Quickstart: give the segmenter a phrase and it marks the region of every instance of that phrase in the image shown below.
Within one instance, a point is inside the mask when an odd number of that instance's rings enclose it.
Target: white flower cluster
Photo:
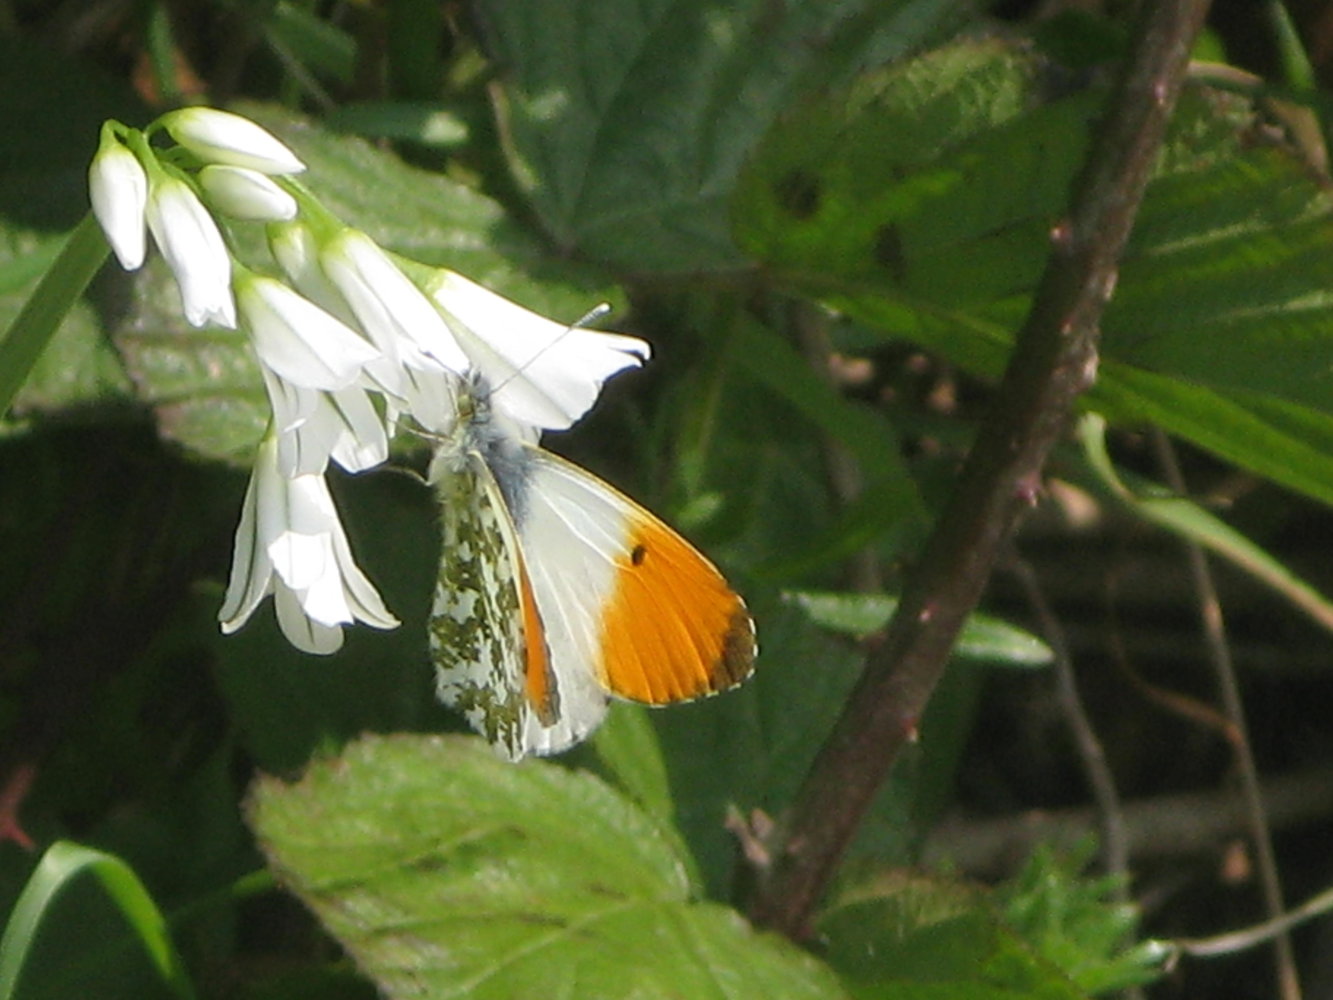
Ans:
[[[107,121],[89,173],[92,209],[121,265],[130,270],[143,265],[148,231],[176,277],[185,317],[193,326],[217,325],[245,330],[260,365],[272,410],[270,427],[258,450],[236,537],[231,577],[219,618],[226,634],[240,628],[269,593],[283,632],[297,648],[330,654],[343,644],[342,626],[358,620],[380,629],[399,623],[355,562],[324,478],[330,459],[350,473],[385,462],[390,439],[404,417],[430,433],[447,434],[457,420],[457,381],[479,371],[493,387],[492,406],[534,438],[543,430],[567,428],[592,405],[606,377],[646,360],[649,345],[638,339],[565,326],[537,315],[450,271],[413,265],[409,273],[364,233],[344,226],[292,177],[306,168],[286,146],[248,118],[199,106],[167,113],[143,131]],[[216,217],[266,223],[269,246],[281,277],[258,274],[234,259]],[[176,145],[152,145],[149,139],[164,132]]]

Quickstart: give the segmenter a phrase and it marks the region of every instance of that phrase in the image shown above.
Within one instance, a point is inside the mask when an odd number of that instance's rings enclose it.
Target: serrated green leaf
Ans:
[[[795,286],[894,336],[917,340],[982,378],[998,375],[1046,256],[1049,228],[1066,206],[1069,189],[1104,91],[1093,89],[1060,96],[1046,92],[1047,68],[1031,54],[998,41],[961,43],[870,75],[789,115],[767,135],[741,182],[734,212],[738,242]],[[1254,141],[1252,106],[1243,99],[1195,87],[1183,96],[1102,323],[1105,357],[1085,404],[1122,421],[1152,420],[1231,461],[1323,500],[1333,500],[1329,415],[1333,410],[1333,294],[1333,198],[1288,149]]]
[[[1117,880],[1111,877],[1089,878],[1082,874],[1092,854],[1092,842],[1087,840],[1086,847],[1062,856],[1040,846],[1016,878],[1001,888],[996,900],[1007,924],[1019,933],[1033,948],[1064,971],[1083,990],[1097,995],[1151,982],[1161,976],[1168,952],[1165,946],[1155,941],[1132,942],[1140,914],[1132,904],[1115,903],[1112,894]]]
[[[810,89],[911,50],[955,22],[967,6],[951,0],[891,0],[887,2],[798,0],[775,7],[760,0],[720,5],[710,0],[654,0],[629,6],[614,0],[553,0],[516,4],[492,1],[480,4],[494,54],[507,71],[500,79],[500,110],[510,136],[516,173],[557,244],[635,271],[704,271],[745,265],[727,233],[726,208],[737,172],[759,135],[799,90]]]
[[[1036,667],[1049,665],[1054,655],[1045,643],[1023,630],[987,615],[977,613],[970,616],[963,627],[954,653],[961,658],[985,661],[1015,667]],[[817,625],[857,637],[867,636],[886,627],[898,605],[897,598],[880,594],[797,591],[784,596],[801,607]]]
[[[1120,423],[1151,421],[1171,433],[1191,441],[1221,457],[1326,503],[1333,503],[1333,451],[1326,447],[1333,433],[1333,415],[1251,393],[1219,391],[1162,375],[1106,362],[1102,364],[1100,381],[1086,394],[1087,405]]]
[[[644,998],[693,996],[822,998],[843,996],[834,976],[808,956],[776,936],[756,933],[734,912],[715,904],[693,903],[684,865],[656,823],[592,776],[534,760],[510,766],[476,738],[363,738],[338,759],[316,763],[295,786],[263,778],[254,791],[249,815],[266,853],[282,879],[309,905],[388,997],[546,998],[553,995]]]
[[[829,942],[828,959],[854,996],[868,1000],[1020,1000],[1073,1000],[1083,995],[1065,975],[1036,954],[998,921],[980,894],[959,884],[905,875],[883,879],[880,885],[828,910],[819,921],[819,931]]]

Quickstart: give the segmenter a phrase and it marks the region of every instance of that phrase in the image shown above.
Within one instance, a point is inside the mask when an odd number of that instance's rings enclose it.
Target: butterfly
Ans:
[[[756,653],[754,625],[744,603],[709,560],[659,518],[591,473],[537,445],[539,430],[520,416],[547,407],[547,424],[571,423],[590,406],[606,376],[646,358],[648,345],[634,338],[573,329],[538,355],[541,364],[495,363],[472,370],[456,387],[457,422],[438,447],[428,475],[441,501],[442,550],[429,627],[438,694],[509,759],[556,753],[581,741],[603,720],[612,697],[655,706],[688,700],[734,687],[751,674]]]

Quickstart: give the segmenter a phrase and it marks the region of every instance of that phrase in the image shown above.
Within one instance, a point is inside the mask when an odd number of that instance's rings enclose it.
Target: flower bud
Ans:
[[[230,287],[231,261],[225,244],[215,222],[188,184],[176,177],[164,176],[152,184],[146,209],[147,224],[176,278],[187,320],[198,328],[210,321],[232,329],[236,324],[235,305]]]
[[[160,120],[161,124],[178,143],[207,162],[244,167],[266,174],[279,175],[298,173],[305,170],[305,165],[282,143],[259,125],[239,115],[206,107],[191,107],[167,113]]]
[[[198,178],[206,198],[215,209],[233,218],[249,221],[286,221],[295,217],[298,210],[296,200],[267,176],[248,168],[219,164],[210,164],[200,171]]]
[[[94,214],[121,265],[127,270],[135,270],[142,265],[145,254],[145,212],[148,184],[145,172],[135,155],[114,137],[104,133],[101,145],[90,166],[89,173],[90,197]]]

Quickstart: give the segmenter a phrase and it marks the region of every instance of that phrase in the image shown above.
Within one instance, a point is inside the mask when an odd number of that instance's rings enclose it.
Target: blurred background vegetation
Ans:
[[[781,814],[857,673],[982,417],[1135,13],[1133,3],[924,0],[533,0],[306,2],[302,0],[10,0],[0,5],[0,319],[6,327],[87,208],[86,171],[105,117],[139,126],[184,101],[232,107],[272,128],[311,166],[306,181],[328,205],[396,252],[457,270],[552,317],[573,323],[600,300],[616,307],[607,325],[651,340],[654,362],[612,382],[590,418],[548,442],[665,515],[721,564],[755,611],[762,652],[754,681],[739,693],[658,713],[618,706],[604,732],[559,764],[600,776],[678,841],[691,896],[743,907],[753,874],[738,832]],[[1265,919],[1241,777],[1253,762],[1288,904],[1333,885],[1333,608],[1319,595],[1333,590],[1333,222],[1326,150],[1333,68],[1333,3],[1217,2],[1104,324],[1106,355],[1080,431],[1062,447],[982,610],[1046,643],[1001,630],[960,654],[859,839],[821,930],[821,952],[852,996],[910,995],[910,980],[949,981],[948,996],[1077,995],[1151,982],[1151,996],[1275,996],[1272,954],[1261,948],[1161,971],[1133,941],[1207,936]],[[435,701],[424,633],[437,545],[433,500],[414,475],[381,471],[332,484],[358,559],[404,624],[391,635],[354,629],[336,657],[306,658],[285,645],[266,610],[225,641],[215,624],[250,457],[265,422],[263,389],[240,334],[189,329],[160,260],[134,276],[109,263],[61,328],[2,425],[0,474],[0,899],[16,901],[48,844],[74,840],[125,862],[167,918],[186,971],[175,981],[155,969],[96,880],[76,877],[42,913],[13,995],[183,996],[287,997],[406,995],[369,945],[371,925],[339,926],[348,900],[313,883],[270,813],[280,783],[243,806],[256,773],[292,780],[363,733],[464,731]],[[898,968],[864,968],[866,928],[866,897],[916,928],[927,911],[974,917],[973,882],[999,886],[963,945],[898,933]],[[1208,548],[1251,741],[1229,719],[1187,540]],[[426,817],[487,786],[464,749],[410,786]],[[1295,932],[1294,955],[1308,997],[1333,994],[1333,923],[1316,921]],[[1075,686],[1117,793],[1110,824],[1078,736]],[[458,976],[427,996],[548,996]],[[515,778],[515,814],[561,808]],[[269,860],[323,921],[257,873]],[[1031,966],[997,972],[1000,934]],[[395,467],[423,469],[420,444],[403,441]],[[563,996],[620,996],[593,976]],[[1120,853],[1125,884],[1099,879]]]

